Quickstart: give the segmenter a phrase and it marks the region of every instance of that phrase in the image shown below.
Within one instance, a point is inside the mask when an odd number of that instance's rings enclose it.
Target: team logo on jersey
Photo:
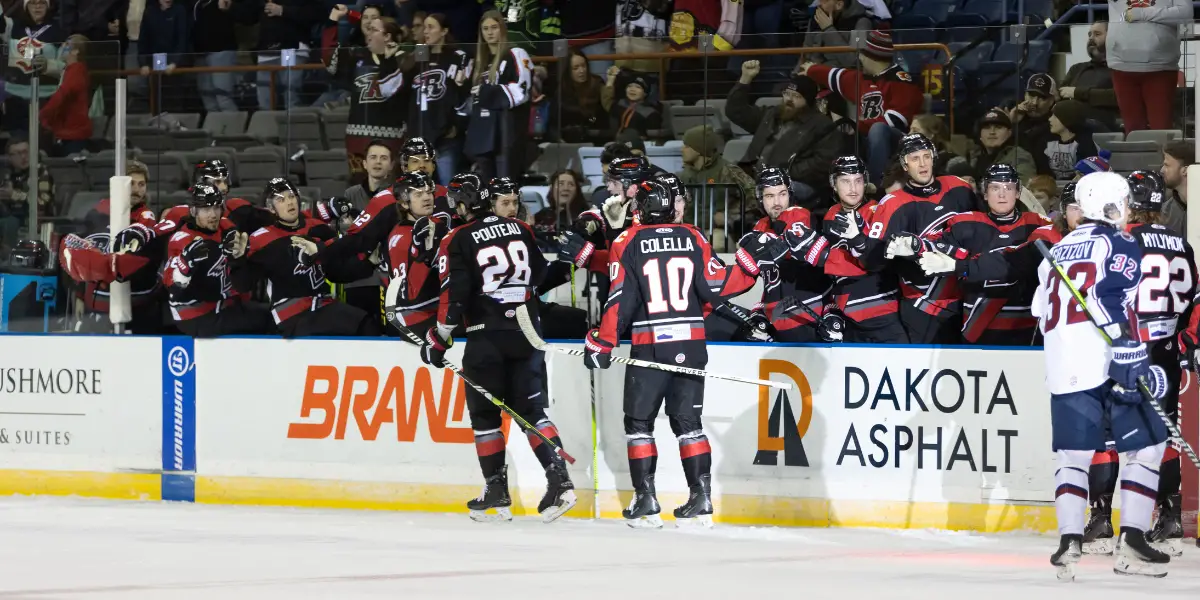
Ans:
[[[515,317],[515,310],[508,310],[504,313],[506,318],[510,318],[510,319]]]
[[[446,83],[448,76],[446,71],[438,69],[438,70],[425,71],[414,78],[412,88],[420,91],[420,97],[425,101],[430,102],[439,100],[445,96],[447,88]]]
[[[498,216],[489,216],[482,220],[486,223],[489,223],[494,222],[498,220]]]
[[[359,90],[360,98],[360,103],[380,103],[387,99],[382,90],[376,73],[372,72],[361,75],[355,78],[353,82],[355,87]]]
[[[757,451],[753,463],[757,465],[778,465],[778,454],[783,452],[785,466],[810,466],[803,443],[803,438],[807,432],[813,415],[811,387],[804,373],[794,364],[788,361],[775,359],[759,359],[759,379],[770,379],[771,374],[778,374],[792,380],[796,387],[790,392],[798,396],[795,404],[788,390],[778,390],[775,397],[771,398],[772,389],[760,385],[758,404],[758,438]]]
[[[673,229],[662,227],[661,227],[654,230],[658,233],[671,233]]]
[[[674,359],[677,364],[683,364],[686,359],[686,358],[685,354],[681,353],[680,353],[676,355]]]

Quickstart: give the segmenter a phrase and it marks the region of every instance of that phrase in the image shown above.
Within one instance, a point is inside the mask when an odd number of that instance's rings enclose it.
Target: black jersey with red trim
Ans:
[[[345,47],[339,44],[334,51],[327,66],[327,72],[345,88],[350,91],[350,108],[346,130],[346,136],[369,138],[402,139],[407,115],[408,90],[404,87],[404,75],[400,68],[399,60],[401,53],[391,56],[377,55],[366,48]]]
[[[169,238],[166,261],[161,280],[168,290],[170,308],[175,321],[189,320],[214,312],[218,312],[241,292],[249,289],[250,282],[233,276],[230,258],[221,248],[226,232],[236,228],[232,221],[222,218],[216,231],[207,231],[197,228],[191,220],[185,221]],[[197,239],[207,248],[203,259],[190,263],[183,259],[183,251]]]
[[[789,301],[784,304],[790,308],[777,312],[780,302],[793,297],[818,314],[822,313],[825,298],[831,288],[832,282],[821,269],[810,265],[797,256],[797,260],[781,260],[774,266],[766,266],[759,272],[764,284],[762,302],[764,313],[777,330],[791,329],[812,324],[816,320],[796,303]],[[765,216],[755,224],[753,230],[781,235],[788,230],[797,231],[800,226],[812,229],[811,212],[801,207],[787,207],[775,221]]]
[[[628,330],[633,347],[652,346],[655,356],[664,361],[703,365],[706,361],[704,317],[707,305],[720,303],[720,290],[726,277],[723,269],[709,269],[714,257],[709,243],[694,226],[687,224],[635,224],[617,236],[609,252],[610,289],[599,329],[600,338],[615,347],[620,337]]]
[[[1038,322],[1031,312],[1031,305],[1037,282],[1010,277],[999,277],[978,268],[978,262],[970,259],[990,254],[1002,256],[1004,252],[1016,249],[1040,228],[1050,225],[1050,221],[1037,213],[1019,211],[1007,218],[997,217],[988,213],[974,211],[958,214],[951,218],[942,232],[931,234],[929,239],[948,245],[942,249],[957,260],[958,291],[964,308],[963,333],[965,341],[976,342],[987,330],[1032,330]]]
[[[906,133],[913,117],[922,111],[924,104],[924,91],[913,80],[912,76],[896,64],[876,76],[867,76],[858,70],[832,67],[815,63],[808,68],[807,75],[819,84],[824,86],[859,108],[858,129],[861,134],[866,134],[875,123],[883,122]]]
[[[833,286],[829,293],[830,299],[848,318],[856,322],[896,313],[898,309],[898,290],[895,273],[887,268],[870,273],[844,255],[841,260],[827,260],[823,266],[827,275],[833,277]],[[831,252],[849,253],[845,241],[829,232],[829,228],[842,208],[839,204],[828,209],[821,224],[823,232],[835,245]],[[876,202],[868,201],[860,204],[855,211],[865,223],[870,221]]]
[[[1128,224],[1125,230],[1133,236],[1143,251],[1141,266],[1142,278],[1138,286],[1133,306],[1134,318],[1141,341],[1149,342],[1174,336],[1180,324],[1180,317],[1189,310],[1197,289],[1197,272],[1192,248],[1179,233],[1167,226],[1158,224]]]
[[[958,177],[942,175],[926,186],[916,186],[910,182],[899,190],[887,195],[876,205],[867,229],[868,247],[866,253],[858,259],[868,270],[877,271],[891,263],[896,271],[903,300],[932,315],[938,315],[957,304],[958,295],[954,288],[954,278],[926,276],[916,261],[904,260],[890,261],[886,260],[886,246],[893,236],[910,235],[926,238],[941,231],[955,214],[973,211],[976,205],[976,197],[970,185]]]
[[[514,310],[537,295],[537,289],[545,275],[547,262],[539,250],[532,228],[522,220],[492,215],[470,221],[450,231],[441,241],[436,261],[440,285],[437,319],[439,325],[451,329],[463,323],[469,332],[483,329],[490,330],[519,330]]]

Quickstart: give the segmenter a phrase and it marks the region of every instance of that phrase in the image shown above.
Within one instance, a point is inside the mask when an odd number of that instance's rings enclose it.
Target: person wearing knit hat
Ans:
[[[648,98],[649,86],[643,77],[637,76],[628,81],[625,86],[623,97],[617,97],[615,86],[619,69],[613,67],[604,86],[601,90],[601,105],[608,107],[612,131],[619,133],[627,129],[634,129],[643,138],[648,137],[649,131],[662,128],[663,120],[662,106]]]
[[[1043,151],[1048,160],[1049,171],[1058,180],[1071,179],[1075,174],[1075,165],[1080,161],[1098,153],[1090,130],[1086,124],[1087,106],[1080,102],[1072,100],[1061,100],[1054,105],[1049,121],[1050,131],[1055,137],[1049,141]]]
[[[703,125],[688,129],[684,134],[682,151],[683,169],[677,175],[685,186],[697,186],[709,184],[734,184],[741,188],[742,197],[754,197],[754,182],[746,172],[736,165],[730,164],[721,156],[722,138],[711,126]],[[737,194],[728,194],[734,214],[741,214],[737,207],[733,207]]]
[[[878,30],[872,30],[867,34],[865,46],[859,52],[861,56],[890,65],[894,62],[894,45],[890,33]]]
[[[693,127],[685,132],[683,139],[683,161],[685,165],[698,164],[704,160],[713,158],[719,153],[722,140],[712,127],[707,125]]]
[[[1100,172],[1111,172],[1111,167],[1108,161],[1111,153],[1106,150],[1101,152],[1096,156],[1091,156],[1078,161],[1075,166],[1076,173],[1073,179],[1078,180],[1088,174]]]

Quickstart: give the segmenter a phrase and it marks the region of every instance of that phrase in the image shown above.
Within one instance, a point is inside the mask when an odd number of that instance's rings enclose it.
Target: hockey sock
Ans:
[[[1159,444],[1126,453],[1127,464],[1122,473],[1121,482],[1121,529],[1129,527],[1146,532],[1151,524],[1153,511],[1157,497],[1159,478],[1159,472],[1165,447],[1164,442]]]
[[[475,432],[475,444],[482,473],[485,479],[489,478],[500,473],[505,464],[505,440],[500,429]]]
[[[700,476],[709,473],[711,468],[711,448],[706,436],[703,432],[698,430],[678,436],[679,449],[686,481],[689,487],[698,485]]]
[[[657,448],[652,434],[640,433],[627,434],[627,449],[631,480],[635,491],[646,491],[647,478],[655,473],[657,460]]]
[[[1160,470],[1160,477],[1158,489],[1158,504],[1161,505],[1165,503],[1169,496],[1180,492],[1181,477],[1180,454],[1173,444],[1168,444],[1164,454]]]
[[[1093,451],[1087,450],[1057,450],[1059,466],[1055,473],[1056,492],[1055,497],[1055,504],[1059,535],[1075,534],[1082,535],[1084,528],[1084,517],[1088,496],[1088,466],[1091,462]]]
[[[1119,471],[1119,456],[1115,449],[1094,453],[1088,473],[1089,487],[1091,496],[1090,500],[1094,506],[1100,497],[1106,495],[1111,497],[1115,492]]]
[[[544,443],[540,437],[531,431],[527,432],[528,441],[535,455],[541,464],[543,468],[547,468],[555,462],[556,455],[553,449],[548,445]],[[562,443],[556,428],[552,422],[547,418],[543,418],[534,425],[535,429],[540,432],[557,446],[562,448]]]

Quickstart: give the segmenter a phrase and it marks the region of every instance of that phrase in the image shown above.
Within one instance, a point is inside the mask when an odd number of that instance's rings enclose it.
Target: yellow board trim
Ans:
[[[40,495],[73,496],[130,500],[161,500],[161,475],[155,474],[114,473],[35,470],[0,470],[0,495]]]

